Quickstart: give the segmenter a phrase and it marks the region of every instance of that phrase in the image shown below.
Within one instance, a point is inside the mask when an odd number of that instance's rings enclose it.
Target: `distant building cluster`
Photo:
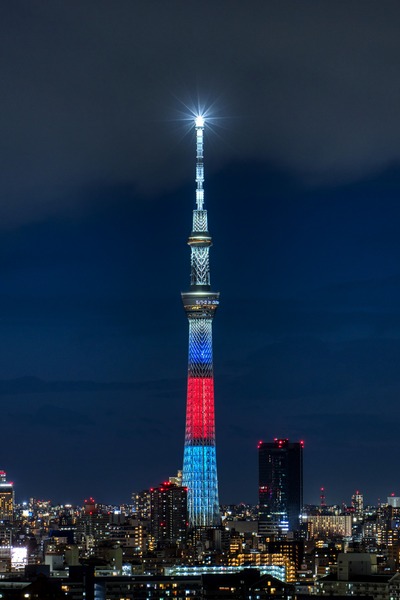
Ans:
[[[365,506],[362,493],[356,490],[348,505],[327,505],[324,490],[319,504],[302,506],[303,479],[302,474],[303,444],[283,439],[258,444],[260,502],[256,507],[247,504],[220,506],[221,525],[191,528],[188,518],[187,488],[182,485],[182,472],[168,478],[156,487],[133,493],[131,505],[111,506],[101,505],[92,498],[86,499],[81,506],[64,505],[54,506],[51,502],[31,498],[28,503],[15,504],[14,486],[0,470],[0,598],[70,598],[76,600],[102,600],[231,598],[255,600],[272,597],[291,600],[308,596],[346,596],[390,600],[400,600],[400,498],[393,495],[378,506]]]

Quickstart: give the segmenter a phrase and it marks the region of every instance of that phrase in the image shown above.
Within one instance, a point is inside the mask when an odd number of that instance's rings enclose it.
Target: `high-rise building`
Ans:
[[[397,496],[396,497],[394,493],[390,495],[392,496],[387,497],[387,504],[395,508],[400,508],[400,497]]]
[[[76,538],[79,543],[84,543],[86,547],[86,551],[91,552],[94,547],[99,541],[107,538],[109,533],[110,517],[108,511],[96,503],[94,499],[91,496],[89,499],[85,499],[83,511],[81,513],[77,518],[76,525]]]
[[[300,524],[300,517],[303,501],[303,442],[290,443],[288,439],[276,439],[272,442],[260,442],[258,446],[259,464],[259,534],[268,537],[285,537],[289,531],[294,532],[299,530]]]
[[[320,507],[323,511],[326,507],[326,500],[325,489],[326,488],[322,487],[320,489]]]
[[[132,497],[134,502],[135,510],[137,517],[143,520],[150,520],[150,490],[144,490],[138,493],[134,493]]]
[[[199,116],[195,120],[196,134],[196,207],[193,213],[193,226],[188,241],[191,251],[191,277],[190,290],[182,295],[183,304],[189,321],[189,347],[186,422],[183,473],[183,485],[188,488],[188,514],[190,527],[208,527],[220,525],[215,438],[214,389],[212,347],[212,322],[219,303],[219,293],[211,291],[210,282],[209,249],[213,242],[208,230],[207,212],[204,208],[204,185],[203,147],[204,119]]]
[[[150,491],[151,517],[150,522],[150,531],[154,545],[161,544],[180,543],[185,542],[188,523],[187,520],[187,489],[170,482],[165,482],[157,488],[152,488]]]
[[[362,518],[363,514],[364,506],[363,494],[357,490],[353,495],[352,498],[352,506],[354,510],[355,516]]]
[[[2,470],[0,472],[0,521],[13,522],[14,500],[14,490],[12,482],[7,482],[6,472]]]

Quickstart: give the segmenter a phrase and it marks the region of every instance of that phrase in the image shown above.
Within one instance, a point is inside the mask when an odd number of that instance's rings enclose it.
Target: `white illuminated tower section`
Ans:
[[[207,212],[204,208],[204,180],[203,147],[204,119],[199,116],[195,120],[196,134],[196,208],[193,212],[193,227],[187,243],[191,248],[191,280],[189,292],[182,293],[183,304],[189,321],[189,350],[186,419],[183,476],[183,485],[188,488],[188,511],[190,527],[211,527],[220,525],[215,438],[214,389],[212,347],[212,322],[219,303],[219,293],[211,291],[210,282],[209,249],[212,244],[212,239],[208,231]]]

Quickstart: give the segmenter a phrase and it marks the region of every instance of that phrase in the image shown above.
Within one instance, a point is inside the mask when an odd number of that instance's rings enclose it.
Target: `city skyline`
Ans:
[[[349,500],[358,488],[370,504],[400,491],[397,472],[400,377],[400,244],[400,160],[397,74],[400,60],[400,41],[396,30],[400,9],[396,2],[349,2],[322,7],[306,0],[300,4],[254,2],[252,11],[239,2],[206,3],[207,19],[198,5],[118,2],[118,8],[90,0],[69,7],[65,3],[33,5],[18,1],[1,8],[3,106],[0,119],[2,168],[0,214],[0,399],[2,408],[3,438],[0,466],[14,482],[17,500],[28,500],[30,496],[77,503],[90,496],[103,503],[129,502],[131,492],[157,485],[181,468],[186,390],[187,331],[179,294],[187,280],[186,233],[190,227],[195,174],[193,166],[193,115],[200,107],[207,110],[207,206],[212,215],[212,234],[218,241],[212,256],[213,277],[223,301],[215,325],[214,348],[219,491],[221,503],[257,500],[257,442],[281,438],[304,441],[304,502],[317,504],[322,486],[329,504]]]

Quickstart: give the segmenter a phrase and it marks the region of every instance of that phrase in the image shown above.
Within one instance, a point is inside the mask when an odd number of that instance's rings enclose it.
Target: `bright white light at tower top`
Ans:
[[[200,115],[196,117],[195,122],[196,127],[203,127],[204,125],[204,117]]]

